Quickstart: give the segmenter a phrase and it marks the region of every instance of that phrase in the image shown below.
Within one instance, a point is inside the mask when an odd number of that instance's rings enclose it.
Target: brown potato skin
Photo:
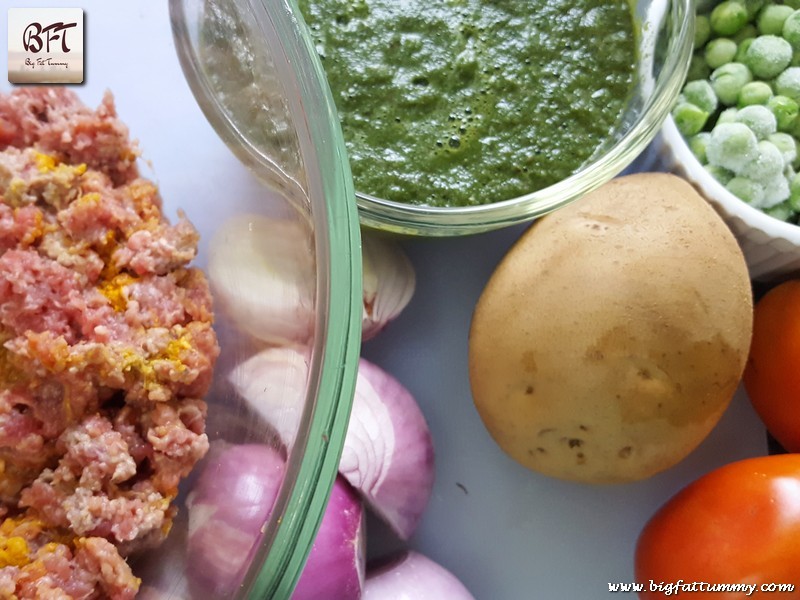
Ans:
[[[573,203],[539,220],[525,232],[496,268],[477,303],[470,330],[468,367],[475,405],[487,429],[505,452],[528,468],[557,478],[596,483],[615,483],[645,479],[680,462],[708,435],[728,406],[742,376],[752,333],[753,298],[746,262],[730,230],[696,190],[677,175],[646,173],[617,178]]]

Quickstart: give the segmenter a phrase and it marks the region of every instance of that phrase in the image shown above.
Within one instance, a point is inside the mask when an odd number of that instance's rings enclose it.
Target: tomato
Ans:
[[[768,292],[755,306],[753,334],[750,352],[744,375],[744,385],[752,404],[770,432],[785,449],[791,452],[800,452],[800,280],[793,280],[779,285]]]
[[[666,584],[702,582],[724,584],[794,584],[794,592],[776,594],[782,598],[800,598],[800,455],[784,454],[747,459],[728,464],[709,473],[687,486],[657,511],[641,532],[636,548],[635,573],[637,582],[645,584],[640,599],[665,598],[664,591],[657,591],[658,584]],[[698,589],[691,597],[712,597],[718,599],[743,598],[746,594],[702,593]]]

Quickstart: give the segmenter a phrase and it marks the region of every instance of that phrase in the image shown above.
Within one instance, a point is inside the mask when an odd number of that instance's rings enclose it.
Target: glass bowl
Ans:
[[[313,316],[310,339],[297,341],[308,355],[308,377],[301,388],[290,376],[271,382],[273,394],[293,398],[301,415],[292,448],[287,452],[285,473],[269,522],[262,523],[236,590],[236,598],[288,598],[301,573],[323,515],[337,470],[352,400],[360,346],[362,306],[360,234],[351,176],[341,132],[320,64],[301,23],[296,20],[293,0],[171,0],[169,6],[172,31],[181,67],[201,109],[223,141],[266,187],[262,206],[252,207],[251,213],[284,219],[306,234],[294,249],[311,257],[311,305],[302,308]],[[258,328],[258,315],[249,315],[253,323],[228,316],[223,305],[216,315],[222,352],[217,368],[217,384],[209,402],[208,432],[210,440],[232,443],[274,443],[274,432],[260,422],[236,395],[235,366],[264,347],[247,335]],[[230,598],[226,594],[184,586],[174,562],[165,570],[163,558],[145,561],[142,574],[145,584],[166,593],[168,598]],[[215,456],[209,455],[203,468],[214,470]],[[246,279],[235,282],[237,287],[259,284]],[[184,548],[177,546],[176,559],[184,559]],[[194,565],[185,564],[188,574]]]
[[[614,177],[632,162],[656,135],[679,93],[690,60],[693,40],[694,16],[691,0],[636,0],[632,3],[638,34],[638,66],[634,92],[612,133],[588,162],[570,177],[543,189],[512,199],[479,206],[443,208],[390,201],[370,195],[368,190],[359,190],[356,182],[357,198],[362,224],[374,228],[401,234],[427,236],[451,236],[487,231],[534,219],[570,202]]]

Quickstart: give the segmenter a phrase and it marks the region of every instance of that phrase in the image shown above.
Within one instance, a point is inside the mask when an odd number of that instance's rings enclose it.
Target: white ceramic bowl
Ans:
[[[677,129],[672,118],[668,117],[661,131],[661,166],[687,179],[707,199],[723,218],[735,235],[744,253],[752,280],[772,282],[800,274],[800,226],[778,220],[747,204],[732,194],[710,174],[696,158]]]

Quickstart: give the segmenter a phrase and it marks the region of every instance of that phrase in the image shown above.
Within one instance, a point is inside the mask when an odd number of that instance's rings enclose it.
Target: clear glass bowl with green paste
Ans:
[[[676,98],[690,60],[693,32],[692,0],[402,0],[297,0],[333,92],[350,159],[362,224],[403,234],[441,236],[475,233],[529,220],[561,206],[610,179],[628,166],[656,135]]]

